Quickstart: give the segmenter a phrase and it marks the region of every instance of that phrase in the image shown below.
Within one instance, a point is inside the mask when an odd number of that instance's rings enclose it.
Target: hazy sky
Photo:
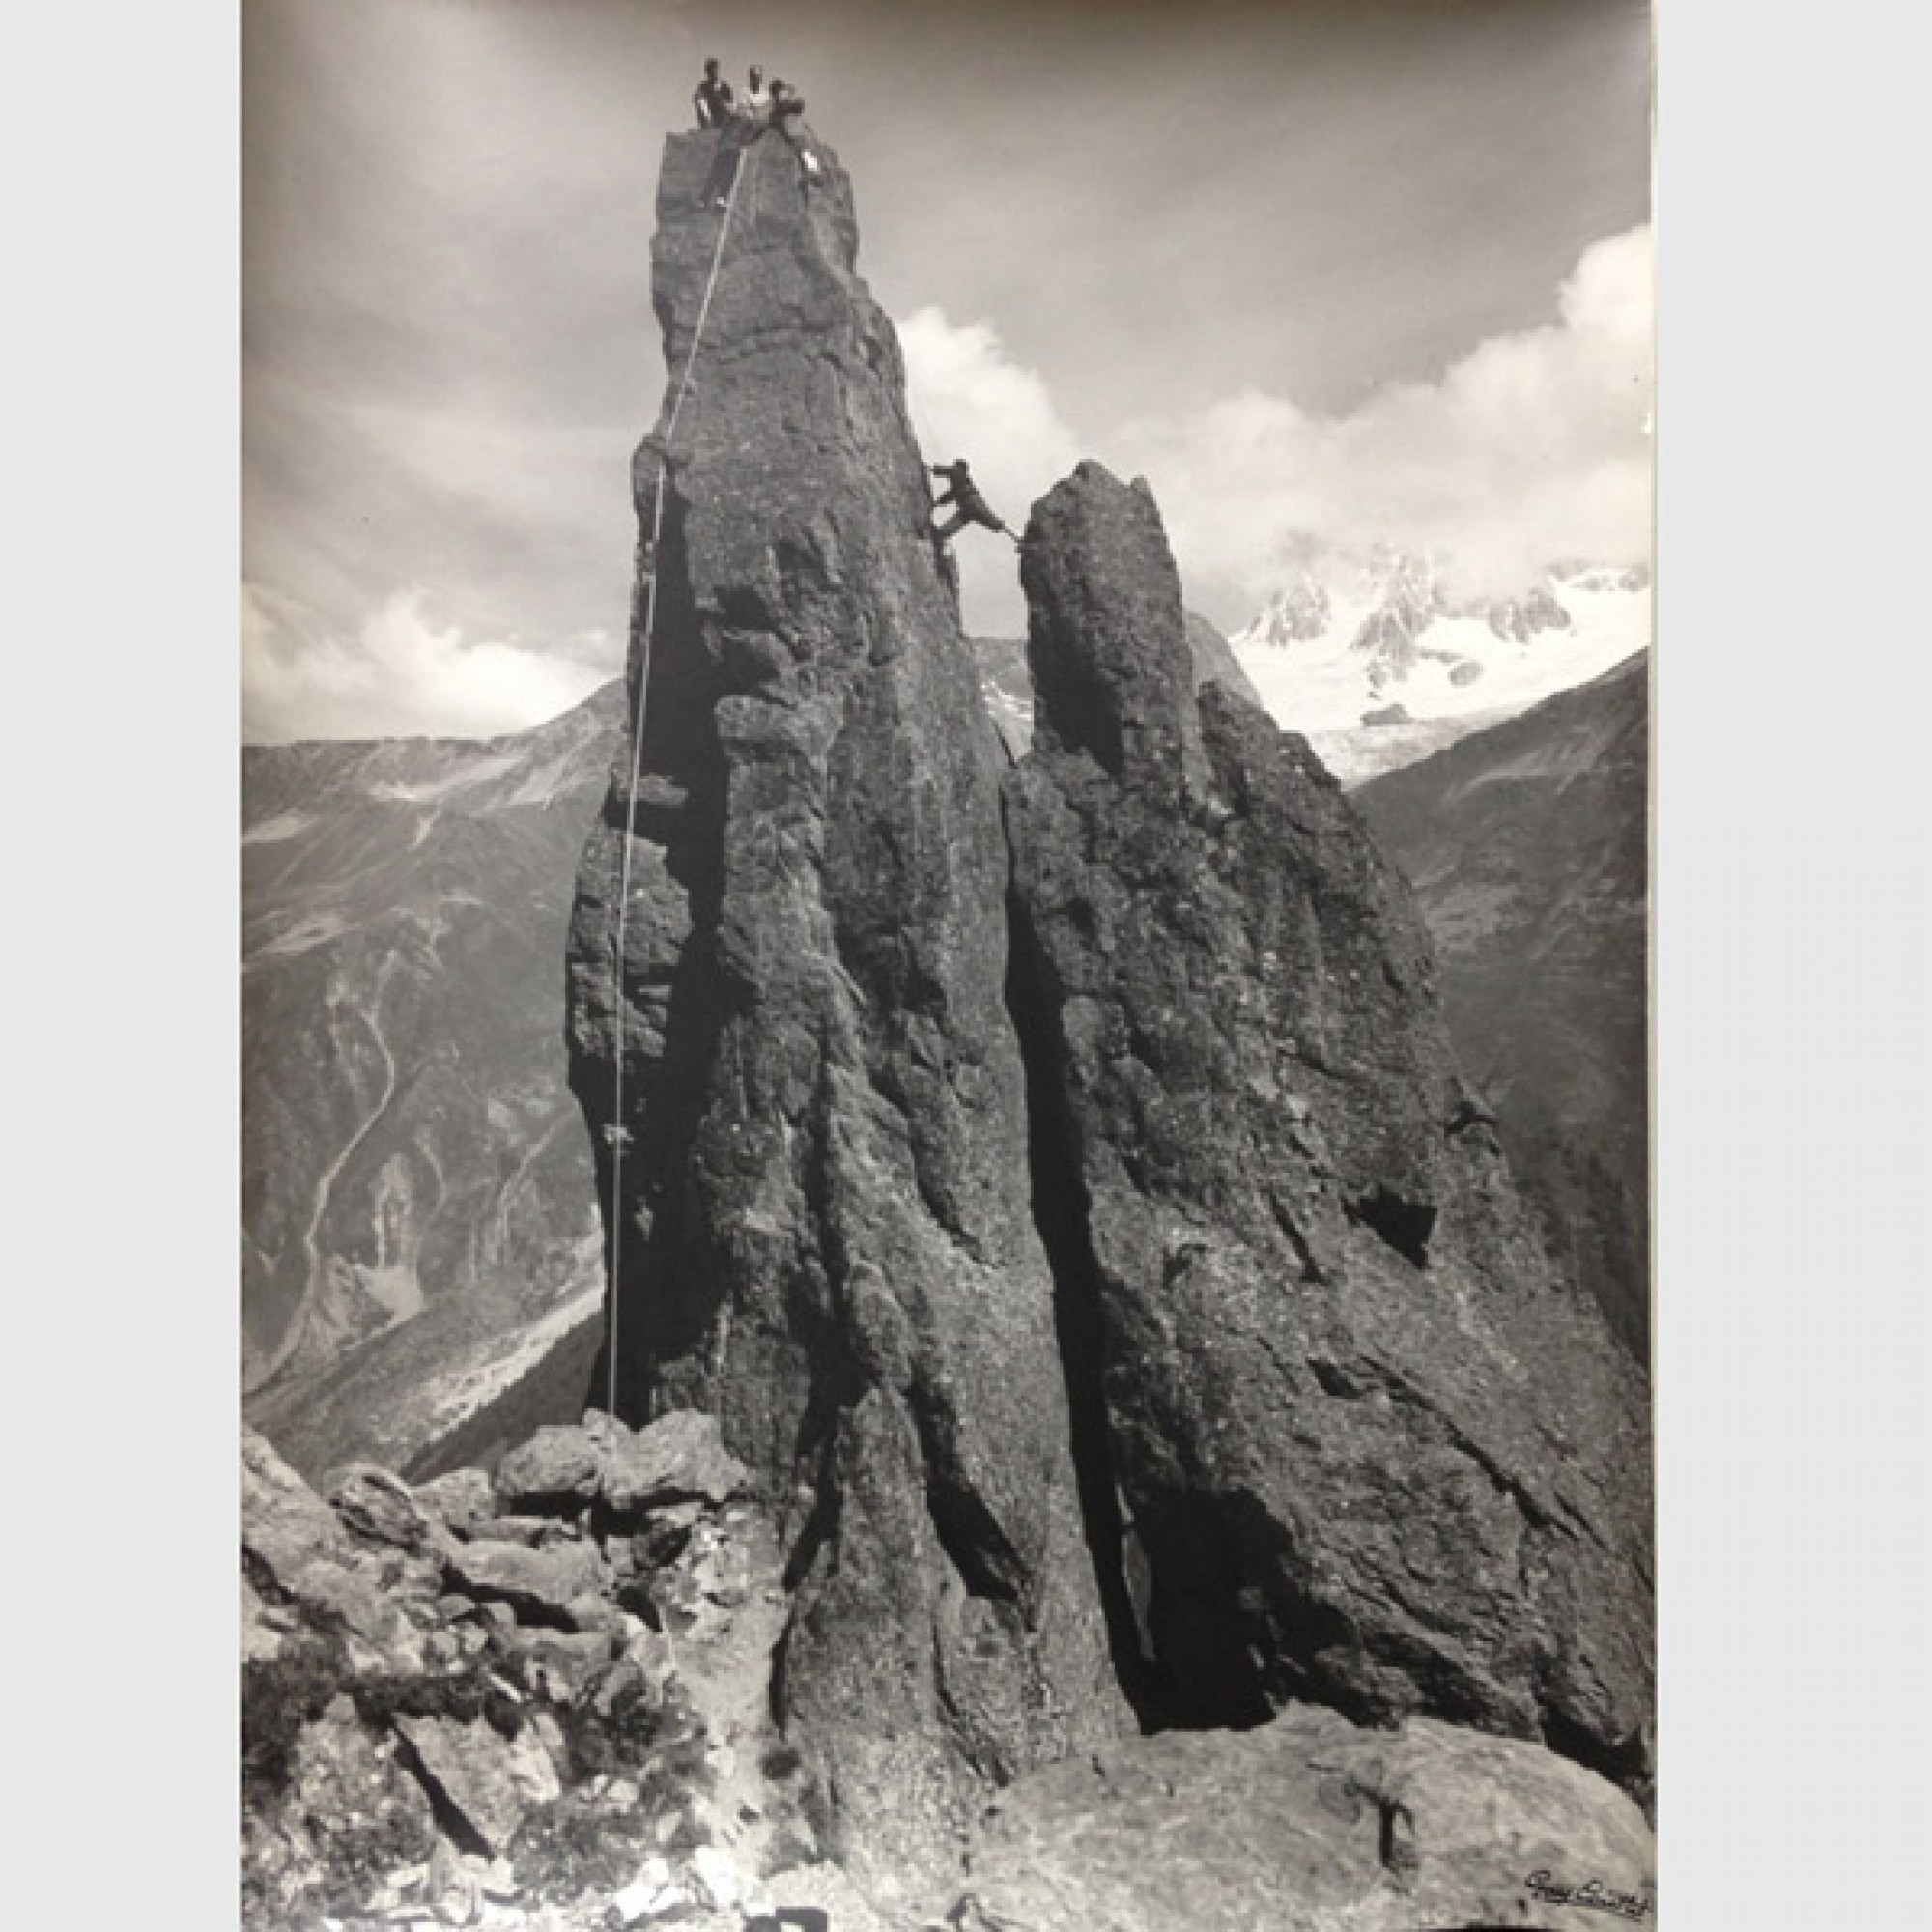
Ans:
[[[1651,16],[1639,0],[1210,0],[1144,8],[1112,0],[852,0],[842,7],[720,0],[243,0],[244,720],[250,738],[510,729],[554,712],[619,668],[632,554],[628,456],[655,415],[664,376],[647,292],[657,159],[710,52],[735,79],[754,58],[801,88],[810,123],[855,177],[864,275],[900,327],[927,456],[965,454],[1010,523],[1082,454],[1153,483],[1194,605],[1228,629],[1254,614],[1295,535],[1449,545],[1476,582],[1505,585],[1554,555],[1642,556],[1649,524]],[[984,632],[1024,626],[1011,546],[960,538],[969,625]]]

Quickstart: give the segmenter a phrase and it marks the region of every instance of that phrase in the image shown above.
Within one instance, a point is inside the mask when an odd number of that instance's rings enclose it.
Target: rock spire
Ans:
[[[1421,1712],[1548,1741],[1609,1773],[1635,1776],[1650,1701],[1646,1390],[1590,1306],[1557,1283],[1528,1227],[1489,1116],[1456,1071],[1440,1011],[1429,941],[1406,888],[1304,742],[1219,685],[1193,695],[1179,583],[1151,496],[1086,463],[1037,505],[1023,551],[1037,709],[1034,750],[1008,781],[1020,1012],[1057,1156],[1056,1265],[1081,1300],[1090,1353],[1081,1365],[1137,1599],[1144,1713],[1165,1723],[1250,1723],[1290,1699],[1317,1699],[1372,1721]]]
[[[828,149],[809,176],[783,135],[752,146],[728,218],[703,204],[715,136],[667,143],[652,282],[674,388],[635,467],[642,543],[630,680],[641,775],[621,764],[582,860],[569,962],[571,1070],[623,1242],[611,1288],[617,1408],[634,1425],[686,1409],[712,1415],[778,1515],[790,1609],[774,1660],[774,1708],[832,1798],[835,1849],[882,1899],[955,1853],[991,1787],[1144,1726],[1250,1726],[1299,1701],[1378,1724],[1421,1715],[1543,1741],[1640,1789],[1650,1700],[1646,1389],[1596,1314],[1554,1280],[1527,1225],[1490,1119],[1451,1057],[1428,941],[1407,891],[1308,747],[1219,683],[1196,691],[1179,582],[1151,494],[1087,463],[1036,506],[1025,543],[1035,749],[1008,772],[938,553],[894,332],[858,275],[850,183]],[[622,971],[613,942],[629,876]]]
[[[608,1205],[613,1130],[625,1133],[623,1270],[615,1284],[618,1408],[633,1423],[682,1407],[706,1410],[782,1508],[795,1606],[775,1667],[786,1724],[837,1795],[846,1858],[881,1887],[965,1826],[987,1783],[1112,1736],[1121,1714],[1082,1533],[1047,1261],[1028,1214],[1025,1074],[1004,1001],[1008,873],[995,739],[952,591],[927,535],[928,502],[893,328],[857,274],[850,184],[829,149],[810,181],[776,132],[750,149],[721,257],[720,213],[699,206],[714,137],[671,136],[660,185],[652,288],[671,370],[683,369],[715,260],[716,283],[675,439],[647,438],[636,468],[641,527],[652,528],[663,458],[662,539],[639,562],[639,611],[658,575],[647,681],[641,637],[633,639],[632,703],[648,698],[639,786],[621,768],[582,860],[569,965],[572,1081],[593,1129]],[[632,895],[623,976],[613,972],[614,914],[628,839]],[[625,1119],[611,1118],[618,1047],[627,1053]]]

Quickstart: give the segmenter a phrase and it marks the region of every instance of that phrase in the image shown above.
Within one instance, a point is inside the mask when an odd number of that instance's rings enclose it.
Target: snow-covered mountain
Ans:
[[[1650,578],[1644,567],[1556,565],[1511,596],[1474,598],[1455,593],[1447,561],[1379,547],[1365,554],[1315,554],[1273,594],[1254,621],[1230,639],[1236,656],[1277,723],[1303,733],[1347,785],[1413,761],[1604,672],[1650,644]]]

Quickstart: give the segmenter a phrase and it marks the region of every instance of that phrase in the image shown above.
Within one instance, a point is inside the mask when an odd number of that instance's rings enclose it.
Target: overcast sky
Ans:
[[[840,7],[738,0],[243,0],[244,726],[250,739],[508,730],[554,713],[619,668],[632,561],[629,453],[656,413],[664,373],[647,295],[652,205],[664,133],[689,125],[689,94],[706,53],[737,79],[752,59],[800,87],[811,125],[855,177],[863,273],[900,327],[926,455],[966,454],[1009,522],[1084,454],[1153,483],[1193,605],[1228,630],[1254,614],[1297,536],[1447,546],[1476,586],[1507,587],[1551,557],[1640,558],[1649,547],[1651,19],[1641,0],[1210,0],[1142,8],[1113,0],[854,0]],[[966,531],[959,542],[970,627],[1016,634],[1024,625],[1011,547]]]

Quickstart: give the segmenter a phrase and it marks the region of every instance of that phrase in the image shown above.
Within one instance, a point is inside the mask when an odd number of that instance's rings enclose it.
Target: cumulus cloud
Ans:
[[[1377,542],[1435,552],[1452,560],[1452,583],[1469,593],[1517,593],[1548,563],[1566,558],[1614,563],[1647,558],[1651,547],[1652,236],[1641,227],[1592,245],[1564,283],[1551,324],[1485,341],[1434,381],[1385,384],[1347,413],[1317,414],[1287,397],[1247,388],[1184,416],[1144,415],[1084,448],[1040,374],[1013,359],[993,324],[923,307],[899,326],[913,418],[928,462],[967,456],[991,505],[1018,531],[1034,501],[1088,453],[1154,486],[1191,604],[1230,629],[1245,621],[1310,548],[1360,551]],[[622,640],[607,629],[586,629],[535,648],[516,633],[485,635],[420,588],[394,588],[348,624],[323,616],[313,604],[256,582],[244,594],[244,735],[258,741],[411,733],[484,735],[525,727],[566,708],[621,668]],[[1015,554],[1006,539],[969,527],[955,541],[968,629],[983,635],[1019,636],[1026,626]]]
[[[391,592],[353,633],[343,633],[298,600],[254,584],[244,584],[242,600],[243,736],[253,742],[411,735],[482,737],[528,727],[566,709],[621,670],[622,642],[604,630],[590,630],[538,650],[512,639],[468,639],[458,624],[437,622],[420,588]]]
[[[1040,375],[1010,360],[994,326],[982,320],[954,325],[940,308],[926,306],[896,326],[907,370],[910,409],[927,462],[967,458],[989,504],[1017,532],[1022,530],[1033,502],[1072,468],[1080,453],[1073,432],[1061,416]],[[969,630],[980,635],[1022,636],[1026,619],[1013,547],[1004,539],[969,526],[954,541],[960,570],[962,606]]]
[[[1032,502],[1089,452],[1124,476],[1147,475],[1160,503],[1190,602],[1232,628],[1249,617],[1296,558],[1324,546],[1356,553],[1379,543],[1435,553],[1448,561],[1452,586],[1472,595],[1519,593],[1548,563],[1568,559],[1624,563],[1648,557],[1652,541],[1653,247],[1648,226],[1593,244],[1561,287],[1553,323],[1485,341],[1434,381],[1384,384],[1347,413],[1316,414],[1284,396],[1247,387],[1185,417],[1144,414],[1085,452],[1038,373],[1014,363],[990,323],[953,324],[940,308],[923,308],[900,325],[914,415],[928,460],[966,453],[995,508],[1018,528]],[[1005,635],[1023,630],[1026,616],[1009,546],[964,531],[957,543],[969,628]]]
[[[1190,594],[1231,623],[1280,581],[1286,557],[1313,543],[1356,550],[1378,542],[1446,553],[1464,591],[1516,591],[1546,564],[1567,557],[1618,563],[1650,554],[1653,266],[1652,235],[1645,226],[1593,244],[1562,287],[1555,323],[1486,341],[1433,382],[1387,384],[1345,415],[1314,415],[1288,399],[1248,388],[1183,421],[1150,417],[1128,424],[1114,441],[1122,465],[1146,473],[1155,489]]]

